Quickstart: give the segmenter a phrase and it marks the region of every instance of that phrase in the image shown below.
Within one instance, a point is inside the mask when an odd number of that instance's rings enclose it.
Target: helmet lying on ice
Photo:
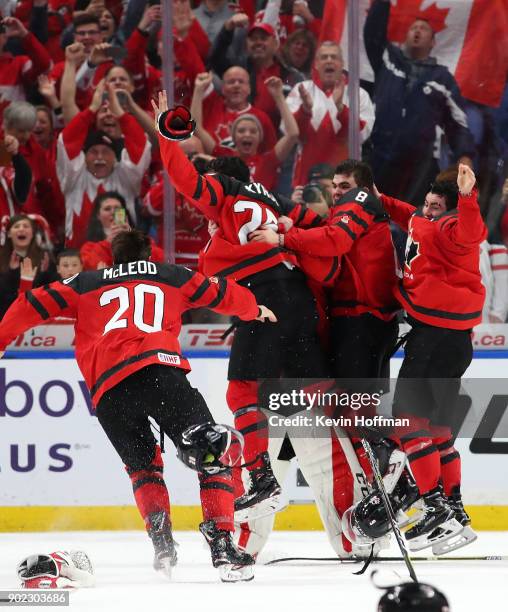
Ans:
[[[182,462],[193,470],[210,474],[216,474],[240,463],[243,451],[244,441],[242,434],[231,426],[211,423],[205,423],[198,425],[191,426],[184,431],[177,446],[177,455]]]

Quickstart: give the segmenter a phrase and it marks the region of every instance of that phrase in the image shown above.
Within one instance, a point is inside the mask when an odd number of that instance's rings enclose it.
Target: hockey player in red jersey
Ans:
[[[245,436],[244,458],[250,472],[251,484],[247,493],[235,502],[235,510],[239,511],[264,501],[272,504],[280,493],[280,487],[272,472],[267,452],[267,420],[258,407],[258,380],[264,378],[277,378],[283,374],[287,377],[302,378],[321,378],[326,375],[326,364],[317,336],[318,317],[314,298],[298,265],[297,257],[280,247],[259,243],[249,243],[249,234],[262,225],[277,228],[277,220],[281,213],[279,201],[259,183],[243,183],[222,174],[201,176],[181,151],[177,141],[189,137],[194,129],[194,123],[185,107],[168,110],[166,95],[161,91],[158,106],[154,104],[163,163],[174,186],[208,218],[218,225],[219,231],[212,241],[204,259],[204,273],[233,279],[248,287],[276,313],[279,323],[270,328],[248,323],[237,326],[232,347],[228,375],[229,383],[227,395],[228,404],[235,417],[235,425]]]
[[[83,272],[68,279],[27,292],[16,300],[0,323],[0,355],[17,335],[53,316],[64,314],[76,317],[76,358],[90,392],[99,422],[124,463],[132,482],[135,499],[155,548],[154,567],[169,574],[177,559],[171,532],[168,493],[162,476],[163,466],[161,455],[150,428],[148,417],[153,417],[178,448],[184,431],[190,426],[207,424],[208,429],[216,428],[203,396],[187,382],[186,373],[191,369],[178,344],[182,311],[203,305],[223,314],[237,315],[241,320],[277,321],[272,312],[264,306],[258,306],[252,292],[224,279],[209,278],[180,266],[171,266],[150,262],[150,239],[138,231],[119,233],[112,242],[114,266],[102,270]],[[225,581],[251,579],[253,558],[236,549],[231,538],[233,527],[233,490],[230,472],[214,472],[200,471],[199,476],[204,521],[200,528],[210,545],[213,563]]]
[[[373,193],[373,178],[371,168],[363,162],[351,159],[340,163],[336,168],[333,180],[333,204],[329,216],[320,227],[305,229],[287,226],[285,234],[277,234],[267,227],[251,233],[251,241],[263,240],[272,245],[279,241],[284,247],[298,255],[334,255],[340,259],[341,269],[329,292],[329,304],[331,336],[330,343],[333,375],[339,379],[349,379],[351,392],[354,385],[359,385],[362,392],[368,392],[367,380],[371,378],[373,388],[380,379],[389,377],[389,360],[397,339],[398,327],[395,314],[400,308],[393,294],[397,280],[397,263],[386,213]],[[352,439],[365,474],[371,474],[370,466],[359,439]],[[398,451],[388,447],[381,438],[375,448],[388,455]],[[362,379],[358,384],[353,379]]]
[[[401,444],[406,453],[424,503],[424,517],[405,534],[413,551],[432,545],[434,554],[448,552],[466,544],[476,538],[470,527],[470,520],[463,507],[460,490],[460,456],[454,447],[449,423],[460,388],[460,380],[472,360],[471,329],[481,321],[485,293],[479,268],[480,244],[485,238],[487,231],[480,212],[475,189],[475,175],[468,166],[460,164],[457,181],[458,189],[450,182],[435,183],[427,195],[422,209],[384,195],[380,195],[384,207],[394,222],[409,233],[406,252],[403,278],[397,289],[397,296],[407,313],[411,329],[405,344],[405,356],[399,375],[394,401],[394,414],[411,416],[411,426],[401,434]]]

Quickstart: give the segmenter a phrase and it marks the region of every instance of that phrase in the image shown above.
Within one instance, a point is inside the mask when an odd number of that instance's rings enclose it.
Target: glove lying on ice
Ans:
[[[83,551],[58,551],[48,554],[34,554],[24,559],[18,564],[17,572],[24,588],[39,588],[43,589],[89,587],[95,586],[95,578],[91,562],[87,554]]]
[[[179,105],[174,108],[159,114],[157,121],[158,129],[162,136],[170,140],[178,141],[182,141],[191,137],[196,127],[196,123],[191,117],[190,111],[186,107]]]

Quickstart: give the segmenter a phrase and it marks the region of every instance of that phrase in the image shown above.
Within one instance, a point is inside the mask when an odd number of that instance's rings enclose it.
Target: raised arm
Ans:
[[[193,165],[179,146],[178,141],[187,139],[192,135],[195,125],[188,110],[181,106],[168,110],[166,92],[159,92],[158,105],[152,102],[156,118],[156,123],[159,134],[159,143],[162,161],[170,180],[177,191],[183,195],[197,207],[208,218],[218,222],[220,209],[224,201],[225,194],[221,181],[217,178],[209,175],[203,176],[199,174]]]
[[[299,130],[297,122],[286,101],[283,92],[283,84],[280,78],[273,76],[266,79],[265,84],[268,90],[272,96],[280,113],[284,130],[284,135],[279,139],[274,148],[275,154],[278,160],[282,162],[287,158],[297,141],[299,134]]]
[[[85,60],[85,52],[83,44],[78,42],[68,46],[65,51],[65,58],[64,71],[62,77],[60,88],[60,93],[64,123],[66,126],[79,112],[79,108],[76,103],[76,75],[78,65]]]
[[[209,88],[213,87],[212,82],[212,76],[211,72],[204,72],[197,75],[194,84],[194,88],[191,105],[191,114],[196,123],[196,136],[200,139],[207,154],[211,154],[216,144],[210,133],[204,128],[203,121],[203,104],[205,96]]]
[[[410,219],[416,210],[416,207],[411,204],[405,202],[391,197],[384,194],[378,194],[384,209],[387,213],[392,221],[398,225],[402,229],[407,233]]]
[[[382,67],[382,57],[388,42],[387,35],[388,22],[390,14],[390,0],[374,0],[369,10],[364,27],[364,43],[368,58],[376,74]]]
[[[476,179],[474,173],[470,167],[464,164],[459,164],[459,168],[457,182],[459,188],[458,211],[458,218],[456,223],[443,225],[443,230],[454,243],[461,246],[472,247],[479,244],[486,239],[487,231],[485,224],[482,218],[475,188]]]

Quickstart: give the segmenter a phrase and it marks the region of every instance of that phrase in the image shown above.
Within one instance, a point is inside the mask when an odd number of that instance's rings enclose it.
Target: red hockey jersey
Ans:
[[[355,189],[348,192],[331,210],[329,217],[321,227],[305,230],[293,228],[285,235],[285,246],[299,254],[327,256],[335,256],[341,258],[341,269],[331,289],[330,312],[331,316],[355,316],[365,313],[370,313],[384,320],[392,319],[398,308],[394,295],[397,268],[396,257],[387,219],[378,213],[379,202],[369,193],[361,189]]]
[[[54,316],[61,315],[76,317],[76,359],[89,389],[93,403],[97,405],[103,393],[137,370],[154,363],[190,370],[188,362],[182,354],[178,340],[182,312],[190,308],[207,307],[223,314],[235,315],[244,320],[253,320],[259,314],[256,300],[250,291],[224,279],[208,278],[182,267],[143,261],[117,265],[99,271],[83,272],[64,281],[60,281],[27,292],[14,302],[0,323],[0,351],[24,331]]]
[[[458,208],[447,212],[434,219],[427,219],[420,210],[405,202],[383,195],[382,202],[386,210],[395,223],[408,232],[403,277],[396,290],[396,294],[404,309],[415,319],[430,325],[452,329],[468,330],[481,322],[485,293],[480,274],[480,243],[487,237],[487,231],[480,212],[476,194],[459,195]]]
[[[176,190],[195,205],[207,218],[219,224],[220,237],[233,248],[239,245],[246,247],[240,250],[234,248],[234,255],[231,260],[226,253],[219,256],[235,263],[233,269],[228,265],[226,270],[220,268],[220,263],[214,273],[230,276],[234,273],[234,278],[244,278],[252,274],[283,263],[293,265],[297,264],[295,256],[280,248],[264,243],[248,244],[248,235],[262,225],[277,229],[277,220],[281,213],[278,201],[264,186],[258,183],[245,184],[223,175],[200,175],[176,142],[170,141],[159,135],[161,157],[170,179]]]

